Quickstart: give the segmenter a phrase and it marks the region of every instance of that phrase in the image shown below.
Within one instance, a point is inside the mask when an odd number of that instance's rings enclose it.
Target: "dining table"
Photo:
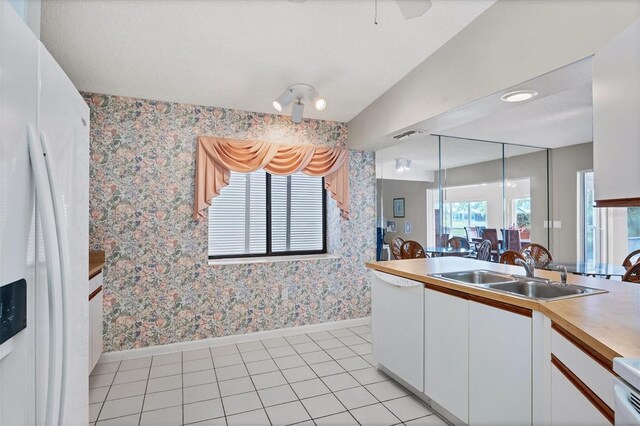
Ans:
[[[457,256],[461,257],[470,255],[475,253],[475,250],[468,248],[439,247],[438,247],[424,247],[425,252],[433,255],[442,256]]]
[[[424,247],[425,253],[429,253],[435,257],[450,256],[459,256],[457,257],[473,256],[475,259],[476,250],[469,248],[438,247]],[[497,251],[499,255],[505,252],[504,248]],[[496,263],[499,259],[496,257]],[[495,253],[495,249],[493,252]]]
[[[551,270],[557,270],[557,267],[561,265],[566,267],[568,272],[578,275],[596,277],[604,277],[609,280],[612,276],[621,277],[625,275],[626,270],[622,265],[604,263],[576,261],[569,261],[565,262],[561,261],[554,261],[543,267],[540,269]]]
[[[478,244],[483,242],[484,241],[483,238],[471,238],[471,242]],[[531,243],[531,239],[520,239],[521,246],[523,246]],[[498,243],[502,246],[503,242],[503,239],[499,238],[501,239],[498,239]]]

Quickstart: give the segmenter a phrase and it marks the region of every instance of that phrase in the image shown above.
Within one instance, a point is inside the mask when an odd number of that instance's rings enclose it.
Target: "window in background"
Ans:
[[[466,237],[465,227],[487,226],[487,201],[464,201],[462,202],[446,202],[443,206],[444,210],[443,221],[443,226],[448,230],[451,236],[459,236]]]
[[[512,209],[513,215],[512,222],[518,229],[527,228],[531,228],[531,197],[525,198],[517,198],[512,200]]]
[[[295,254],[313,254],[326,252],[326,209],[324,183],[323,178],[310,176],[300,173],[288,176],[274,176],[261,170],[250,173],[231,172],[230,182],[213,201],[209,211],[209,258],[268,256]]]
[[[632,207],[627,209],[627,219],[628,251],[631,252],[635,250],[640,249],[640,207]]]
[[[594,171],[586,171],[584,172],[579,172],[581,192],[579,199],[580,204],[579,209],[581,213],[581,230],[582,250],[581,257],[583,262],[595,263],[599,259],[598,234],[598,215],[595,210],[594,204],[595,200],[594,195]]]

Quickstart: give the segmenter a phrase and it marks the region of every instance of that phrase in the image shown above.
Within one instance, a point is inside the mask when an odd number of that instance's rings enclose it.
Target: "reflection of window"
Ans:
[[[519,228],[531,228],[531,200],[528,196],[527,198],[521,198],[513,199],[512,203],[513,205],[513,223]]]
[[[456,202],[444,203],[444,224],[445,228],[449,229],[451,235],[462,236],[466,236],[464,228],[466,227],[487,226],[487,201],[464,201],[462,202]]]
[[[232,172],[228,186],[222,188],[220,196],[214,198],[209,211],[209,258],[260,256],[321,253],[325,252],[326,229],[325,222],[325,195],[323,178],[310,176],[299,173],[288,176],[273,176],[263,171],[247,173]]]
[[[598,218],[594,206],[594,175],[593,171],[587,171],[585,172],[578,172],[582,179],[581,188],[581,194],[579,202],[579,206],[581,214],[581,231],[582,245],[581,260],[590,263],[595,263],[599,256],[599,244],[597,231],[598,225]]]
[[[627,209],[627,222],[628,248],[629,252],[633,251],[640,248],[640,207],[633,207]]]

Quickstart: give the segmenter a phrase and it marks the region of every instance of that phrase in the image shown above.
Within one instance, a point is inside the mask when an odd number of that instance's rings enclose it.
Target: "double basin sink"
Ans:
[[[468,285],[473,285],[486,289],[518,296],[534,300],[551,301],[569,298],[602,293],[606,293],[608,291],[599,289],[569,284],[565,284],[544,279],[527,277],[523,276],[502,274],[485,270],[472,270],[467,271],[433,274],[433,277]]]

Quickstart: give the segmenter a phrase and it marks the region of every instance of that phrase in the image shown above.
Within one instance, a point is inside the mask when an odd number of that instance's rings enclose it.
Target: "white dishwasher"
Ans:
[[[424,285],[420,282],[377,271],[372,271],[372,288],[371,292],[372,306],[372,353],[377,362],[419,391],[423,393],[424,365]]]

